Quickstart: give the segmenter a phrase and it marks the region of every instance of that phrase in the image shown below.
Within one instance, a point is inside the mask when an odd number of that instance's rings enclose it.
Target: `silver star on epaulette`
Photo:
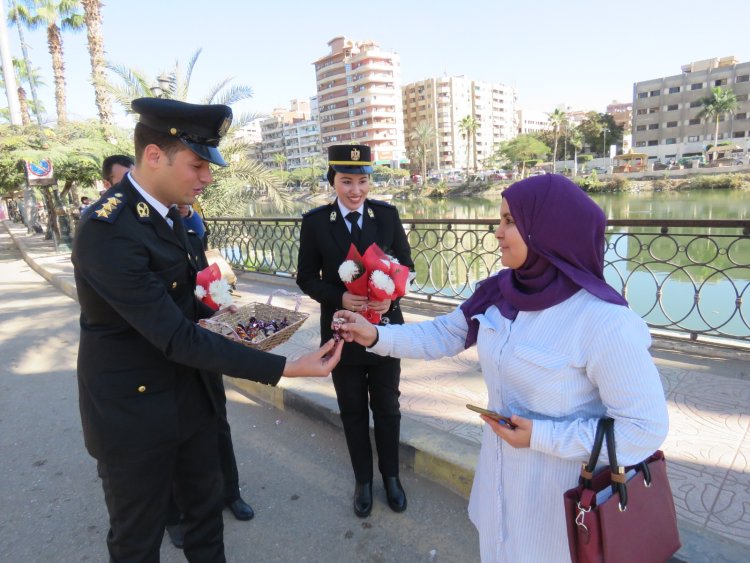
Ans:
[[[336,211],[332,211],[329,218],[330,222],[335,222],[337,217]]]
[[[367,211],[370,218],[374,219],[375,217],[374,213],[372,209],[368,207]]]

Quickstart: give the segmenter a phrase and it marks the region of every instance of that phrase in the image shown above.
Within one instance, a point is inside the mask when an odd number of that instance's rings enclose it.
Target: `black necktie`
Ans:
[[[358,224],[358,220],[360,216],[360,213],[356,211],[352,211],[346,215],[346,219],[350,222],[351,226],[351,236],[353,243],[354,241],[355,246],[359,246],[361,230]]]
[[[173,224],[172,228],[178,240],[183,247],[187,250],[187,236],[184,227],[183,223],[182,218],[177,207],[176,206],[170,208],[166,216],[171,220]]]

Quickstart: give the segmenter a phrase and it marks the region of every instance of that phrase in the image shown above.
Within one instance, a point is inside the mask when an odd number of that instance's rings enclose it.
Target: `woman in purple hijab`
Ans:
[[[488,392],[488,409],[510,417],[514,428],[482,416],[485,424],[468,514],[479,531],[481,561],[554,562],[569,560],[562,496],[566,490],[576,485],[581,465],[591,451],[599,417],[614,417],[619,460],[624,466],[644,459],[661,445],[669,428],[664,391],[649,352],[650,336],[644,321],[629,309],[624,298],[604,281],[603,271],[605,215],[599,207],[571,181],[560,175],[542,175],[519,181],[503,192],[500,224],[496,232],[504,270],[479,283],[474,295],[453,312],[422,323],[384,327],[371,325],[353,312],[337,312],[348,321],[341,330],[345,339],[368,346],[371,352],[392,357],[433,359],[454,355],[475,344]]]

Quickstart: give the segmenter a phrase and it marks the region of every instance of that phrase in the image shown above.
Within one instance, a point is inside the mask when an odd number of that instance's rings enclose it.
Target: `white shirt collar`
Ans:
[[[170,209],[157,200],[142,187],[139,185],[130,172],[128,172],[127,175],[132,185],[151,206],[167,221],[170,226],[172,226],[171,219],[167,218],[167,214]]]
[[[337,202],[340,212],[345,219],[350,212],[355,211],[359,212],[360,216],[357,222],[359,227],[362,228],[363,224],[364,206],[364,202],[355,210],[351,210],[342,205],[342,204],[337,198]],[[351,226],[348,220],[346,220],[345,223],[350,231],[351,230]]]

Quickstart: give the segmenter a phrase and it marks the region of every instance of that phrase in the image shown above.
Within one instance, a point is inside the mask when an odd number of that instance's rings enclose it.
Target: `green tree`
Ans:
[[[30,72],[27,70],[25,60],[13,58],[13,65],[16,76],[17,89],[22,117],[22,124],[24,127],[30,125],[30,111],[34,112],[39,120],[40,118],[39,114],[44,112],[44,108],[41,102],[29,101],[23,83],[27,83],[30,87],[32,83],[44,85],[43,81],[39,77],[39,68],[34,69]],[[9,121],[8,108],[0,110],[0,115]],[[0,75],[0,87],[5,88],[5,84],[2,75]]]
[[[719,87],[715,87],[711,89],[711,94],[700,99],[702,109],[698,117],[707,121],[711,119],[715,119],[714,145],[718,145],[718,134],[720,118],[727,114],[733,114],[740,105],[733,91]],[[711,160],[715,160],[718,155],[718,151],[714,151]]]
[[[604,135],[604,130],[607,129],[606,138],[608,144],[622,145],[623,131],[623,127],[615,123],[613,117],[608,114],[604,114],[592,111],[587,113],[585,117],[578,127],[583,137],[584,145],[589,147],[590,151],[603,157],[606,156],[606,151]]]
[[[479,126],[478,121],[472,116],[468,115],[461,119],[458,126],[459,130],[466,141],[466,169],[467,177],[471,169],[470,164],[471,149],[474,144],[476,132]],[[474,158],[474,166],[476,169],[476,158]]]
[[[547,114],[549,123],[552,125],[554,138],[554,145],[552,153],[553,161],[553,172],[556,172],[557,148],[560,131],[567,119],[566,112],[557,107],[553,112]]]
[[[550,151],[548,146],[533,135],[527,134],[520,135],[509,141],[501,143],[498,148],[498,155],[507,161],[521,169],[521,178],[525,177],[526,165],[528,162],[545,158]]]
[[[426,121],[420,121],[409,134],[409,139],[416,143],[415,150],[412,151],[412,159],[416,161],[419,165],[423,182],[426,183],[427,179],[427,170],[430,163],[430,148],[433,143],[436,143],[436,131],[433,125]]]
[[[104,55],[104,39],[102,31],[101,4],[100,0],[81,0],[87,32],[87,39],[91,68],[91,78],[95,93],[95,99],[100,121],[104,126],[112,123],[111,101],[106,88],[106,67]]]
[[[230,166],[214,170],[214,182],[204,191],[201,201],[203,208],[208,215],[242,215],[245,211],[245,204],[259,193],[265,193],[281,208],[288,208],[288,197],[281,191],[282,183],[280,178],[262,164],[249,158],[252,143],[235,135],[235,131],[258,116],[251,114],[234,115],[232,127],[221,144],[221,153]],[[184,69],[177,60],[171,70],[162,72],[156,77],[151,77],[140,71],[124,65],[108,63],[107,67],[120,79],[120,83],[107,82],[107,89],[116,101],[127,113],[132,113],[131,100],[140,97],[160,97],[189,102],[192,72],[202,51],[198,49],[192,56]],[[249,86],[232,84],[233,78],[229,77],[221,80],[212,86],[206,94],[198,99],[197,103],[230,105],[251,97],[253,92]]]
[[[84,17],[78,10],[80,6],[80,0],[27,0],[25,4],[16,4],[11,12],[11,18],[15,21],[21,20],[29,29],[35,29],[42,26],[46,29],[48,49],[52,58],[52,67],[55,86],[55,95],[57,118],[58,124],[67,122],[65,75],[62,30],[80,30],[84,25]]]

